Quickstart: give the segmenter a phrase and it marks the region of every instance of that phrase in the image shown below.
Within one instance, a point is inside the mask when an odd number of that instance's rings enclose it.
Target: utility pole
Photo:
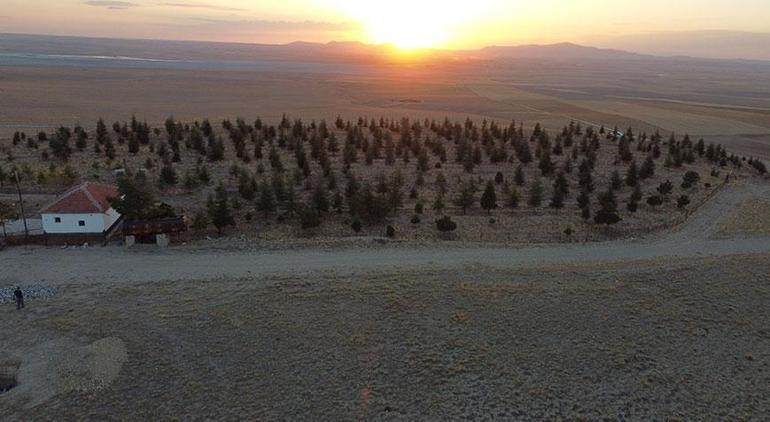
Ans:
[[[25,240],[28,239],[29,234],[28,227],[26,219],[22,195],[20,187],[20,181],[18,173],[18,169],[14,172],[15,178],[20,207],[21,216],[23,221],[25,233]]]

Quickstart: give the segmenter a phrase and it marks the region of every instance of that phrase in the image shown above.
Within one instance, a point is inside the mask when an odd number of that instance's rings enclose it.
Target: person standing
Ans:
[[[14,295],[16,300],[17,306],[17,310],[24,308],[24,298],[23,293],[18,285],[15,291],[14,290]]]

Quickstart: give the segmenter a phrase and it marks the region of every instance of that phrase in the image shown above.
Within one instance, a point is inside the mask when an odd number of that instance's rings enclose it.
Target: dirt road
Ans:
[[[671,233],[650,238],[583,244],[579,243],[512,248],[486,245],[465,245],[449,243],[425,246],[395,244],[350,248],[283,250],[279,251],[207,250],[203,248],[179,247],[163,250],[152,247],[127,251],[118,247],[65,249],[47,248],[11,249],[0,254],[0,263],[3,269],[0,282],[4,284],[31,281],[54,284],[115,282],[124,283],[164,280],[194,280],[226,277],[231,278],[276,275],[297,275],[320,272],[331,272],[342,275],[357,273],[465,268],[471,266],[482,266],[494,269],[513,269],[543,265],[714,256],[770,251],[770,237],[764,235],[714,238],[720,220],[731,218],[731,212],[746,201],[757,198],[770,199],[770,185],[751,180],[731,184],[694,213],[687,222]]]

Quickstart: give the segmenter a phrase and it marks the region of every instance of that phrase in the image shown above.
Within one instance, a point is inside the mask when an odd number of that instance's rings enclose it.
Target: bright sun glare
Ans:
[[[343,9],[363,25],[363,32],[367,42],[379,44],[392,44],[402,49],[433,48],[446,46],[451,40],[459,38],[457,32],[459,26],[472,18],[468,1],[440,0],[392,0],[388,1],[340,0]],[[471,7],[477,11],[485,9],[480,3],[485,3],[489,0],[480,0]]]

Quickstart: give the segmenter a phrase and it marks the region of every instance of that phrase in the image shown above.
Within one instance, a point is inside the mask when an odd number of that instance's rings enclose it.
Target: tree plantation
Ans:
[[[192,218],[194,230],[224,234],[237,233],[276,239],[295,236],[345,236],[368,235],[413,239],[450,238],[489,241],[542,241],[569,240],[576,232],[590,238],[629,236],[676,224],[731,178],[754,177],[767,171],[760,160],[732,155],[721,146],[690,138],[685,134],[639,133],[570,122],[558,129],[513,122],[370,118],[309,121],[284,117],[278,122],[236,120],[182,122],[170,117],[158,128],[133,118],[125,122],[94,121],[92,128],[78,125],[32,135],[20,132],[0,144],[0,188],[9,189],[12,175],[18,173],[23,189],[33,192],[57,192],[81,179],[119,184],[134,206],[156,198]],[[158,210],[132,209],[131,215],[149,215]]]

